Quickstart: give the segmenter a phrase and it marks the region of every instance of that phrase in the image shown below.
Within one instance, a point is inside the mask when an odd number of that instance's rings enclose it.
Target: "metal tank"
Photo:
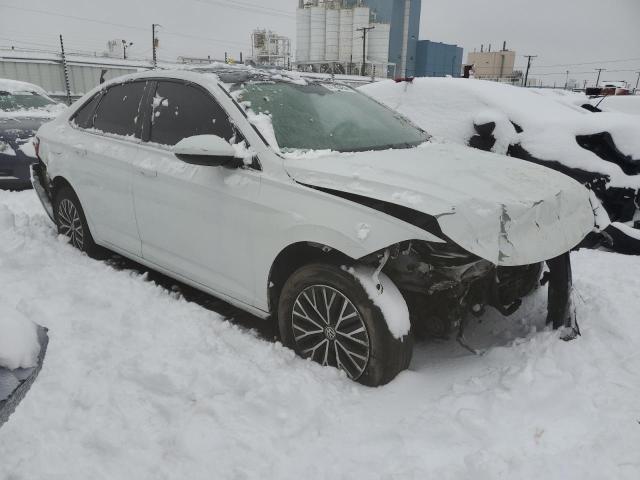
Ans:
[[[310,53],[310,30],[311,10],[307,8],[302,8],[297,10],[296,31],[296,61],[301,62],[305,62],[309,61]]]
[[[367,59],[372,62],[376,63],[385,64],[388,62],[389,48],[390,24],[375,24],[375,29],[370,31],[367,39],[368,49]],[[378,69],[378,73],[382,74],[384,73]]]
[[[353,10],[344,8],[344,9],[339,10],[339,60],[342,62],[350,62],[351,60],[354,33],[353,26]]]
[[[333,62],[338,60],[339,52],[340,15],[340,10],[333,8],[328,8],[326,12],[325,47],[326,45],[325,54],[325,60],[329,62]]]
[[[316,6],[309,8],[311,19],[310,23],[311,27],[311,33],[309,61],[314,62],[321,62],[325,61],[326,17],[326,13],[327,11],[324,6]]]
[[[357,7],[353,9],[353,48],[352,46],[353,54],[353,62],[363,62],[362,54],[363,32],[357,29],[360,28],[369,26],[370,10],[368,7]]]

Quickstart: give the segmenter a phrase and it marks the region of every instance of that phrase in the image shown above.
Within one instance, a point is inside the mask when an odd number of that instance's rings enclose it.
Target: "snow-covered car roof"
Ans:
[[[558,96],[554,99],[550,93],[482,80],[443,78],[415,78],[412,83],[404,82],[384,81],[361,86],[360,90],[403,114],[438,139],[466,145],[470,138],[476,134],[474,126],[494,122],[496,126],[493,134],[497,140],[492,148],[495,153],[506,154],[509,146],[518,144],[537,158],[550,161],[558,161],[570,168],[581,169],[608,175],[612,186],[640,188],[640,176],[627,176],[618,165],[605,161],[576,142],[576,136],[609,132],[619,150],[630,158],[640,162],[640,117],[611,112],[594,114],[580,107],[575,96]]]
[[[0,92],[16,93],[19,92],[34,92],[44,96],[48,96],[46,91],[42,88],[34,84],[17,80],[7,79],[0,78]]]

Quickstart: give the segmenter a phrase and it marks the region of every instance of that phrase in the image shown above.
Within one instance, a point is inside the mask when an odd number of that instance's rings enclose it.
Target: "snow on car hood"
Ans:
[[[512,266],[536,263],[559,255],[573,248],[594,228],[594,216],[587,190],[574,180],[547,168],[460,146],[428,143],[417,148],[356,153],[326,153],[322,155],[288,155],[284,162],[286,171],[299,183],[356,194],[404,206],[435,217],[445,235],[467,250],[498,265]]]

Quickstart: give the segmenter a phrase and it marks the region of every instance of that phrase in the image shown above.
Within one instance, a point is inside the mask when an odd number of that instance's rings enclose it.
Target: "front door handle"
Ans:
[[[146,177],[157,177],[158,174],[156,170],[152,170],[141,168],[139,168],[138,171],[140,174]]]

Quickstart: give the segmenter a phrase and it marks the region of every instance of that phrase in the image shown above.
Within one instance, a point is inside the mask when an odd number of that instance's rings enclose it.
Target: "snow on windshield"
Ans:
[[[339,84],[278,81],[254,81],[232,86],[232,95],[246,111],[250,121],[255,125],[272,146],[276,145],[283,151],[310,150],[350,152],[412,147],[424,142],[429,137],[397,114],[350,88]]]

